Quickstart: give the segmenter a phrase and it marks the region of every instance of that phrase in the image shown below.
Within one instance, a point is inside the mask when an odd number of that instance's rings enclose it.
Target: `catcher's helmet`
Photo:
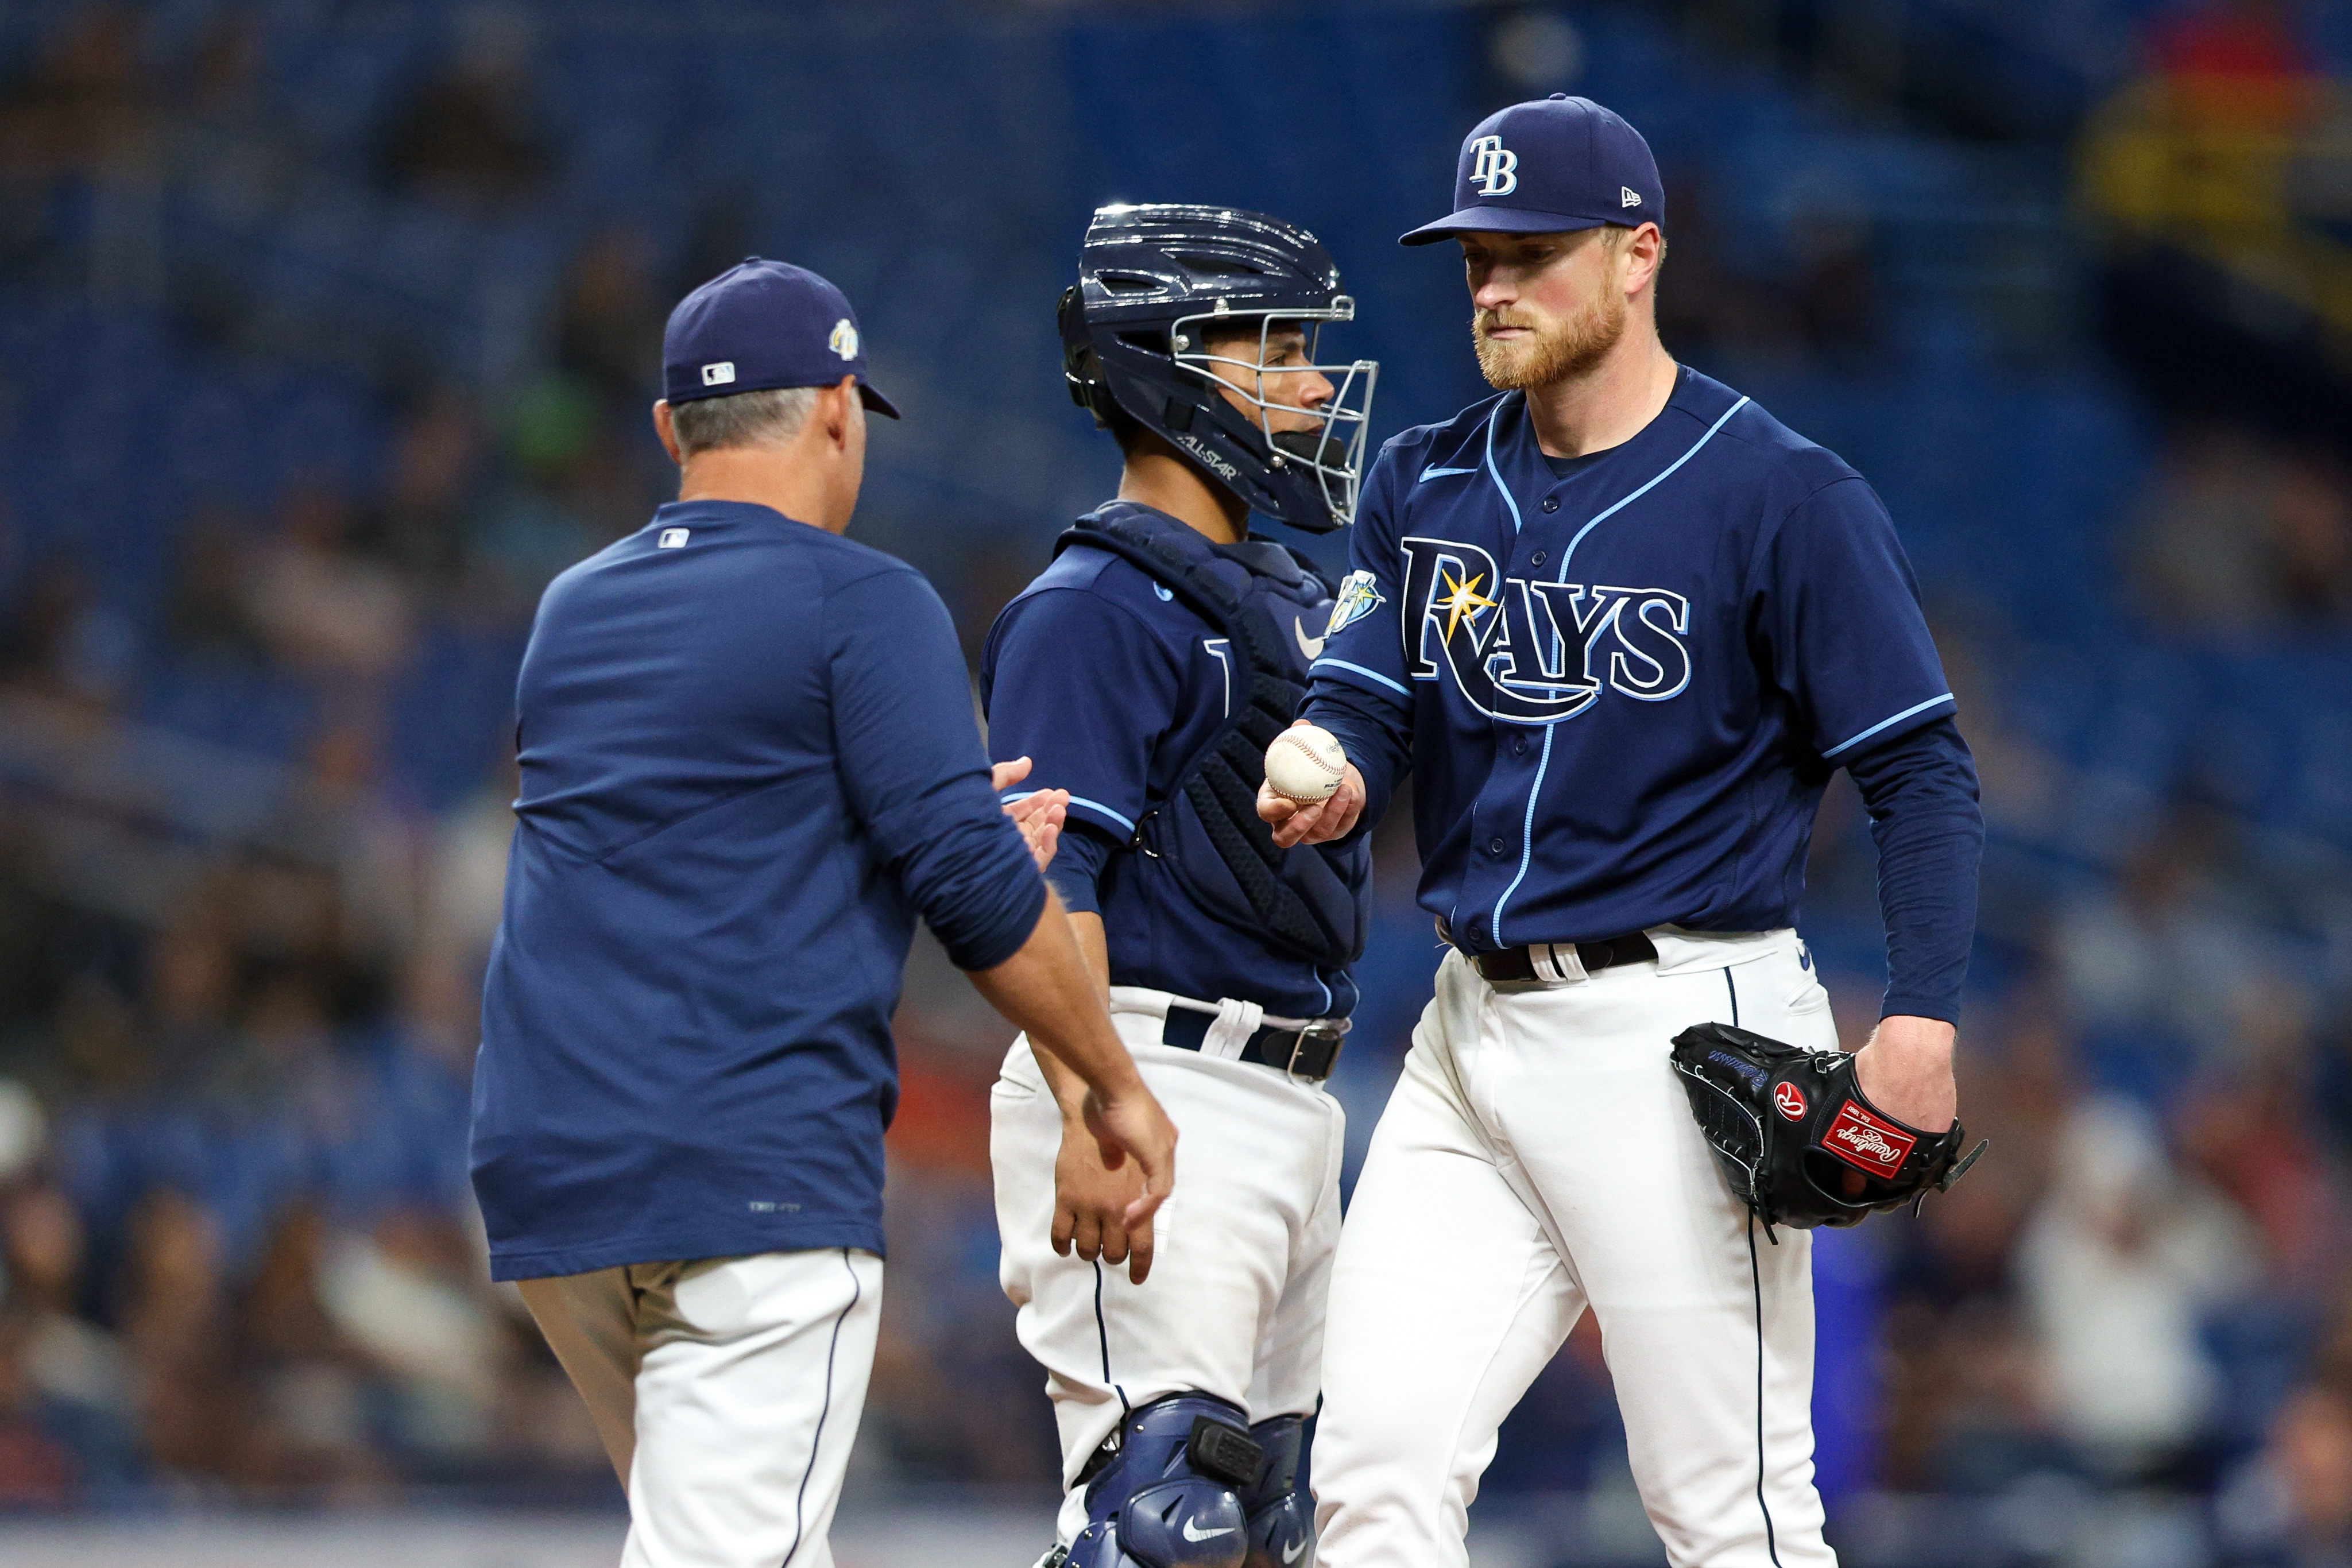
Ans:
[[[1065,370],[1073,400],[1108,426],[1115,409],[1170,442],[1253,509],[1309,532],[1327,532],[1353,520],[1377,366],[1369,361],[1284,368],[1318,371],[1334,384],[1331,399],[1319,409],[1300,409],[1266,400],[1217,375],[1220,363],[1255,373],[1270,333],[1293,329],[1306,332],[1307,361],[1315,361],[1322,323],[1352,320],[1355,302],[1340,291],[1339,271],[1320,242],[1304,230],[1264,214],[1204,205],[1122,204],[1097,209],[1084,242],[1079,282],[1065,292],[1059,306]],[[1257,334],[1259,350],[1254,361],[1211,351],[1203,329],[1227,326]],[[1310,415],[1320,422],[1313,429],[1277,433],[1270,423],[1275,413]],[[1229,391],[1251,406],[1246,413],[1223,394]]]

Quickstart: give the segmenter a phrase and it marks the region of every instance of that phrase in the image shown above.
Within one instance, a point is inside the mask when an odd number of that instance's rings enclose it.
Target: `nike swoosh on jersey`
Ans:
[[[1304,1552],[1307,1542],[1303,1535],[1290,1546],[1285,1550],[1282,1555],[1282,1561],[1286,1565],[1294,1562]]]
[[[1328,635],[1310,639],[1305,632],[1303,627],[1303,618],[1294,616],[1294,630],[1298,646],[1310,662],[1321,655]]]
[[[1471,475],[1480,471],[1475,467],[1452,467],[1433,466],[1423,469],[1415,483],[1424,483],[1434,478]]]
[[[1198,1542],[1235,1531],[1237,1527],[1221,1527],[1213,1530],[1195,1531],[1196,1519],[1187,1517],[1181,1527],[1181,1533],[1186,1541]]]

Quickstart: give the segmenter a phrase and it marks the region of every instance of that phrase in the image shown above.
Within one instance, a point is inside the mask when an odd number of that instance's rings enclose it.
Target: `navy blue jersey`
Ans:
[[[998,616],[985,646],[981,678],[992,755],[1000,761],[1028,755],[1035,763],[1024,789],[1068,789],[1073,818],[1128,845],[1142,820],[1166,800],[1178,772],[1222,727],[1241,694],[1234,655],[1219,631],[1169,588],[1121,556],[1082,543],[1069,548]],[[1124,848],[1108,855],[1098,892],[1112,981],[1208,1000],[1229,997],[1255,1002],[1278,1017],[1340,1017],[1351,1011],[1357,992],[1345,969],[1288,956],[1204,909],[1150,856]],[[1332,616],[1329,594],[1279,544],[1256,539],[1212,549],[1229,561],[1235,591],[1257,585],[1300,682]],[[1187,531],[1184,524],[1148,507],[1114,501],[1097,512],[1150,528]]]
[[[1307,712],[1336,731],[1364,772],[1376,810],[1409,765],[1423,870],[1419,898],[1468,949],[1599,938],[1671,923],[1699,931],[1757,931],[1792,924],[1820,794],[1839,761],[1952,713],[1954,702],[1921,612],[1916,586],[1882,501],[1848,465],[1706,376],[1684,369],[1666,409],[1630,441],[1556,474],[1538,446],[1521,394],[1507,393],[1388,442],[1368,477],[1351,557]]]
[[[1002,963],[1027,939],[1045,902],[1044,882],[993,794],[950,618],[927,581],[902,562],[755,505],[698,501],[662,507],[652,525],[562,574],[543,596],[517,688],[521,785],[502,924],[488,967],[475,1093],[473,1168],[497,1279],[543,1277],[623,1264],[834,1246],[881,1250],[882,1136],[898,1098],[890,1020],[918,913],[967,969]]]

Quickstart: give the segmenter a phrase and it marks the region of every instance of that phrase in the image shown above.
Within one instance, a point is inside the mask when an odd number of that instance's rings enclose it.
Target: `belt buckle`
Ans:
[[[1325,1060],[1324,1077],[1328,1077],[1341,1044],[1352,1027],[1352,1019],[1314,1019],[1293,1033],[1293,1044],[1283,1069],[1286,1076],[1297,1077],[1297,1061],[1311,1040],[1318,1042],[1329,1041],[1330,1050]]]

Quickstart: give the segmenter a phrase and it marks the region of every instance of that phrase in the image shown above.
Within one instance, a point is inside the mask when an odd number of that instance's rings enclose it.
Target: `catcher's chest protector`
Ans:
[[[1804,1050],[1729,1025],[1706,1022],[1676,1036],[1671,1054],[1699,1125],[1736,1195],[1767,1227],[1784,1224],[1802,1228],[1853,1226],[1877,1211],[1922,1201],[1927,1189],[1947,1190],[1984,1152],[1984,1142],[1962,1156],[1965,1134],[1958,1120],[1945,1134],[1929,1134],[1881,1113],[1860,1092],[1851,1053]]]
[[[1083,543],[1126,558],[1223,632],[1237,660],[1234,702],[1225,724],[1178,769],[1166,798],[1144,814],[1131,847],[1153,857],[1212,915],[1280,950],[1319,965],[1349,966],[1362,956],[1369,933],[1370,841],[1363,834],[1345,844],[1278,848],[1255,810],[1266,747],[1293,720],[1307,691],[1279,653],[1284,635],[1262,600],[1264,581],[1253,571],[1245,592],[1208,566],[1217,557],[1204,538],[1184,528],[1151,534],[1123,520],[1089,517],[1064,532],[1055,549]],[[1293,552],[1292,560],[1330,592],[1317,567]],[[1229,573],[1241,564],[1226,557],[1222,563]]]

